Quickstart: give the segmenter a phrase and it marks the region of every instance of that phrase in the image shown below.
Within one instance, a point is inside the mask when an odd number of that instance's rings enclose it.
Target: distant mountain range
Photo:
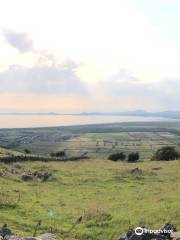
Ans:
[[[112,116],[135,116],[154,117],[162,117],[171,118],[180,119],[180,111],[170,111],[154,112],[150,112],[143,110],[136,110],[134,111],[113,112],[90,112],[72,113],[66,113],[48,112],[43,112],[45,113],[37,112],[25,112],[27,113],[18,112],[0,113],[0,115],[72,115],[79,116],[77,115],[84,116],[89,116],[94,115],[99,116],[97,115],[103,116],[107,115]]]
[[[105,115],[122,116],[134,116],[155,117],[159,117],[176,118],[180,118],[180,111],[170,111],[154,112],[150,112],[143,110],[134,110],[136,111],[132,111],[116,112],[98,112],[84,112],[79,114],[84,115]]]

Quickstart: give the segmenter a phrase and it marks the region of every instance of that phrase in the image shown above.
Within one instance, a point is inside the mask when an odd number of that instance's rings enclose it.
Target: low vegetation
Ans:
[[[118,153],[111,154],[108,158],[109,160],[116,161],[124,161],[126,159],[126,155],[122,152]]]
[[[30,154],[31,152],[29,149],[25,148],[24,151],[25,154]]]
[[[153,157],[154,160],[158,160],[165,161],[175,160],[179,158],[180,158],[180,154],[179,153],[175,148],[175,147],[170,146],[166,146],[164,147],[163,147],[157,150]]]
[[[66,155],[65,151],[58,151],[56,152],[51,152],[50,155],[52,157],[66,157]]]
[[[140,157],[138,152],[133,152],[128,155],[128,160],[126,161],[131,162],[133,162],[131,163],[139,161],[139,159]]]
[[[126,154],[122,152],[117,153],[111,154],[108,158],[108,160],[117,161],[124,161],[126,160],[128,162],[135,162],[139,161],[140,157],[138,152],[132,152],[127,155],[129,156],[126,156]]]
[[[6,165],[2,164],[0,166],[4,173],[0,178],[0,223],[7,223],[16,234],[28,236],[33,233],[38,220],[42,220],[42,225],[38,231],[38,235],[51,230],[64,239],[75,240],[102,240],[111,238],[116,239],[120,233],[122,233],[131,226],[136,226],[143,225],[155,229],[167,221],[174,223],[180,229],[180,207],[179,200],[180,176],[177,170],[180,166],[180,161],[172,161],[158,162],[154,161],[133,163],[120,162],[116,162],[105,160],[85,160],[76,162],[53,162],[49,163],[35,162],[29,162],[15,163]],[[51,173],[53,177],[46,181],[41,180],[36,177],[31,181],[23,181],[20,177],[23,172],[41,173],[46,171]],[[78,218],[82,217],[82,221],[78,224],[76,224]]]

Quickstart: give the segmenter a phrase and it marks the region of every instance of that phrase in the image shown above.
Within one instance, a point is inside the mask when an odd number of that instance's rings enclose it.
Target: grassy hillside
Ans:
[[[131,226],[145,225],[153,229],[157,229],[167,221],[174,223],[180,230],[180,203],[179,199],[180,179],[179,169],[180,161],[164,162],[149,161],[153,153],[159,148],[166,145],[175,146],[180,151],[180,123],[156,123],[125,123],[67,127],[28,129],[0,129],[0,157],[22,155],[25,148],[31,150],[31,154],[25,157],[40,155],[45,158],[52,152],[64,150],[68,156],[79,156],[86,152],[90,159],[76,162],[18,162],[10,165],[0,164],[0,224],[8,223],[17,234],[24,235],[32,235],[37,221],[42,219],[42,225],[38,233],[52,230],[65,240],[108,240],[115,239]],[[119,151],[128,152],[139,151],[142,162],[136,163],[129,163],[113,162],[106,160],[110,154]],[[43,181],[35,175],[36,172],[50,172],[53,176],[47,181]],[[33,179],[29,181],[22,181],[22,173],[32,173]],[[71,229],[79,216],[82,216],[82,222]]]
[[[2,147],[0,147],[0,157],[9,156],[17,156],[22,155],[24,154],[18,151],[13,150],[4,148]]]
[[[42,221],[40,232],[49,231],[50,227],[60,236],[64,239],[95,240],[110,240],[113,234],[115,240],[119,234],[123,232],[130,226],[145,225],[154,229],[159,228],[164,222],[169,221],[173,222],[180,230],[180,205],[179,200],[180,178],[179,170],[180,166],[180,161],[164,162],[145,162],[133,164],[107,161],[108,160],[85,160],[87,161],[52,163],[29,162],[19,164],[5,165],[1,164],[1,169],[0,184],[0,223],[8,223],[17,234],[32,235],[35,224],[40,218]],[[27,182],[21,181],[20,176],[25,171],[38,171],[36,170],[51,171],[53,178],[45,183],[37,179]],[[76,226],[71,233],[66,234],[79,216],[83,216],[82,223]],[[131,171],[138,166],[139,171]],[[13,174],[11,169],[16,169]],[[54,215],[49,212],[53,211]]]

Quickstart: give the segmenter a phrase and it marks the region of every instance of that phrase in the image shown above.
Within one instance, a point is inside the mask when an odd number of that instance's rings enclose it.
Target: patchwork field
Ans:
[[[174,134],[167,132],[121,132],[119,133],[94,133],[82,134],[81,136],[75,137],[64,142],[60,144],[60,148],[65,150],[69,154],[75,155],[85,153],[92,158],[101,158],[106,159],[108,155],[115,152],[122,151],[126,153],[134,151],[139,151],[141,158],[147,160],[152,157],[153,153],[159,148],[163,146],[170,145],[179,147],[180,138]]]
[[[139,151],[141,160],[146,160],[150,159],[155,151],[160,147],[168,145],[175,146],[179,149],[180,145],[180,123],[178,122],[173,123],[169,122],[156,123],[123,123],[115,124],[95,125],[79,126],[69,127],[49,128],[27,129],[16,129],[12,130],[6,129],[0,130],[0,146],[2,146],[22,152],[27,147],[33,154],[48,155],[52,152],[61,151],[65,151],[67,156],[79,156],[83,154],[94,159],[107,159],[110,154],[118,151],[122,151],[126,153],[134,151]]]

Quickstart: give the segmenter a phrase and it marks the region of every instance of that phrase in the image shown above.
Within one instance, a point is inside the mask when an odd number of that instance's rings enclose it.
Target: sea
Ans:
[[[84,125],[93,124],[100,124],[111,123],[132,122],[144,122],[165,121],[173,121],[172,119],[160,117],[155,117],[133,116],[128,116],[106,115],[17,115],[13,114],[15,115],[0,115],[0,128],[32,128],[45,127],[66,126]]]

